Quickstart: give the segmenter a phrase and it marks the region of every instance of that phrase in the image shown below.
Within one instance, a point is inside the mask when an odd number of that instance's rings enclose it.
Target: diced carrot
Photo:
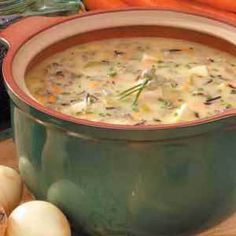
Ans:
[[[51,88],[51,92],[56,95],[60,93],[61,92],[61,88],[59,86],[55,85]]]
[[[56,97],[52,95],[48,96],[48,99],[47,99],[49,103],[55,103],[56,101]]]
[[[36,101],[37,99],[40,103],[45,104],[47,102],[47,98],[45,96],[37,95],[36,97],[35,95]]]
[[[99,82],[94,81],[90,81],[92,82],[89,82],[89,87],[92,88],[96,88],[98,86]]]

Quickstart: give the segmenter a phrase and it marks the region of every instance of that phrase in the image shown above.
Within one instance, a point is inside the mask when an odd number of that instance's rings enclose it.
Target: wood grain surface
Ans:
[[[236,212],[234,215],[225,221],[218,225],[216,227],[209,230],[200,234],[194,236],[236,236]],[[6,165],[17,169],[16,151],[15,146],[12,140],[13,139],[7,139],[7,140],[0,142],[0,165]],[[23,201],[26,201],[32,199],[32,195],[28,192],[26,188],[25,187],[24,192]]]

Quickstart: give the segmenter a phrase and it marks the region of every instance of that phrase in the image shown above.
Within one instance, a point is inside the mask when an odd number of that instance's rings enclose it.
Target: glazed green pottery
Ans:
[[[41,19],[40,24],[26,33],[20,33],[22,39],[12,43],[4,63],[4,73],[6,85],[12,102],[12,118],[19,162],[19,170],[29,189],[35,194],[36,198],[51,201],[62,209],[68,217],[76,231],[98,236],[183,236],[198,232],[217,223],[235,211],[236,207],[236,111],[233,109],[208,119],[172,125],[152,126],[128,126],[103,124],[73,118],[48,109],[37,103],[28,93],[24,84],[24,74],[28,67],[50,54],[74,44],[111,37],[142,36],[160,36],[182,38],[198,41],[235,52],[234,40],[236,33],[234,26],[201,16],[179,12],[154,9],[127,10],[95,13],[47,22],[45,18]],[[5,34],[6,42],[14,39],[6,35],[16,31],[22,23],[20,22],[10,27]],[[39,17],[25,20],[25,24],[39,21]],[[205,29],[201,28],[204,21]]]

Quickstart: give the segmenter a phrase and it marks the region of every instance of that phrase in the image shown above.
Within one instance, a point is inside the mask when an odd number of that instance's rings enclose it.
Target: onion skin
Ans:
[[[57,207],[52,204],[48,202],[42,201],[31,201],[23,204],[17,207],[10,215],[8,221],[8,225],[7,229],[6,236],[71,236],[71,231],[70,226],[66,218],[62,212]]]
[[[0,209],[0,236],[4,236],[5,234],[5,233],[7,226],[7,217],[5,211],[1,206]]]
[[[23,189],[23,183],[19,174],[13,169],[6,166],[0,166],[0,204],[4,209],[7,215],[9,215],[14,208],[20,203],[22,197]]]

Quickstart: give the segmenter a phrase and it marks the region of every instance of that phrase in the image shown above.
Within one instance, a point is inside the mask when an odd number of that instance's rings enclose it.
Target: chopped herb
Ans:
[[[85,100],[86,98],[86,104],[90,105],[96,102],[98,99],[97,97],[88,93],[87,94]]]
[[[85,64],[84,68],[88,68],[91,67],[100,66],[102,63],[102,61],[89,61],[89,62]]]
[[[108,60],[102,60],[101,62],[105,64],[110,64],[110,61]]]
[[[232,85],[233,84],[228,84],[229,87],[233,89],[236,89],[236,86]]]
[[[100,113],[97,115],[104,117],[106,116],[105,113]]]
[[[203,104],[207,105],[211,105],[213,101],[215,101],[221,99],[221,96],[216,96],[218,97],[215,97],[207,99],[205,103]]]
[[[65,75],[63,71],[56,71],[55,75],[57,76],[61,76],[64,77]]]
[[[194,96],[206,96],[206,94],[202,92],[197,91],[193,91],[192,94]]]
[[[132,109],[134,112],[138,112],[139,111],[138,106],[134,104],[132,107]]]
[[[219,74],[218,73],[217,78],[221,80],[228,81],[228,79],[223,77],[223,76]]]
[[[67,106],[71,104],[67,103],[62,103],[59,105],[63,106]]]
[[[231,90],[231,94],[236,94],[236,89],[232,89],[234,90]]]
[[[146,120],[141,120],[141,121],[133,125],[135,125],[136,126],[143,125],[148,121]]]
[[[207,81],[206,84],[209,84],[213,82],[213,79],[211,79]]]
[[[160,98],[158,99],[162,104],[161,108],[171,109],[176,108],[176,105],[175,107],[172,101]]]
[[[198,112],[194,112],[194,114],[196,118],[200,118],[200,116]]]
[[[93,113],[95,112],[91,111],[86,110],[85,113],[86,114],[95,114]]]
[[[191,69],[193,67],[189,64],[187,64],[184,66],[188,69]]]
[[[233,107],[231,104],[227,104],[226,107],[226,109],[229,109]]]
[[[117,71],[114,70],[114,68],[110,68],[107,74],[109,77],[115,77],[117,75]]]
[[[153,121],[157,122],[161,122],[161,120],[157,118],[153,118]]]
[[[170,81],[172,82],[170,83],[172,88],[176,88],[178,85],[178,83],[174,81]]]
[[[214,59],[210,58],[208,58],[208,61],[212,63],[216,62],[215,61]]]
[[[112,110],[116,109],[116,107],[106,107],[107,110]]]
[[[125,52],[117,50],[114,50],[114,54],[117,56],[125,54]]]
[[[181,49],[174,49],[176,48],[172,49],[166,50],[172,53],[177,52],[181,52],[183,50]]]
[[[77,102],[77,99],[71,99],[70,102],[71,103]]]
[[[204,91],[204,88],[200,87],[201,88],[197,88],[198,91]]]
[[[98,115],[102,117],[111,116],[111,114],[109,113],[99,113]]]

